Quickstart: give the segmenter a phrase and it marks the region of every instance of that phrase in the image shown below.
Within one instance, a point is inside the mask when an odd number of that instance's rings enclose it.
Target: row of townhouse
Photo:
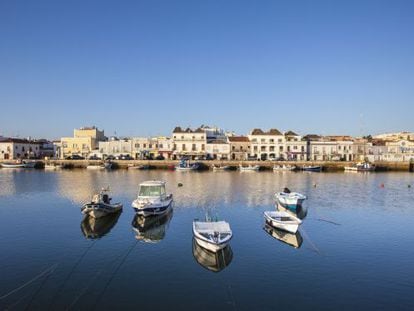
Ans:
[[[74,130],[74,137],[62,138],[57,145],[58,157],[64,158],[70,155],[76,154],[86,157],[92,155],[96,155],[103,158],[109,155],[128,155],[135,159],[153,159],[161,156],[166,159],[182,159],[180,158],[231,160],[239,161],[246,160],[338,161],[359,161],[363,160],[378,161],[408,161],[414,159],[414,141],[410,136],[387,140],[381,139],[355,138],[348,136],[328,136],[310,135],[302,136],[292,131],[282,132],[274,128],[267,131],[260,129],[253,129],[247,136],[238,136],[231,133],[226,133],[221,129],[213,127],[202,126],[195,129],[178,127],[174,128],[171,137],[162,137],[148,138],[144,137],[126,138],[106,138],[103,132],[94,127],[86,127]]]

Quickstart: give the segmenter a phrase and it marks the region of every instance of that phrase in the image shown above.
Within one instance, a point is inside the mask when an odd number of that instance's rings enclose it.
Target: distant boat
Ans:
[[[213,252],[219,251],[227,246],[233,235],[228,222],[222,221],[206,221],[204,222],[196,220],[193,223],[193,232],[196,242],[202,247]]]
[[[296,170],[296,166],[294,165],[276,165],[273,167],[273,171],[291,171]]]
[[[241,164],[239,165],[239,169],[241,172],[258,171],[260,170],[260,166],[258,165],[251,166],[253,165],[244,166]]]
[[[173,200],[173,194],[166,194],[165,183],[164,181],[147,181],[140,184],[137,199],[132,202],[132,206],[137,214],[145,216],[161,215],[165,213],[172,208]]]
[[[321,172],[323,168],[322,166],[314,166],[308,165],[310,166],[303,166],[302,169],[304,171],[317,172]]]
[[[350,171],[363,172],[375,171],[376,167],[372,164],[368,162],[363,162],[361,163],[357,163],[351,166],[348,166],[344,167],[345,172],[346,171]]]
[[[112,168],[112,163],[110,162],[103,162],[105,163],[97,164],[91,164],[86,167],[87,169],[96,170],[102,170],[106,169],[108,170]]]
[[[285,188],[283,192],[279,192],[275,194],[275,198],[277,203],[283,207],[292,211],[296,212],[298,208],[302,206],[302,203],[308,198],[304,195],[296,192],[290,192],[290,190],[286,188]]]
[[[230,245],[228,245],[224,248],[217,252],[212,252],[202,247],[198,244],[194,237],[193,242],[193,255],[196,261],[203,267],[210,271],[215,272],[219,272],[226,268],[231,262],[233,258],[233,253]]]
[[[302,222],[300,219],[288,212],[284,211],[265,211],[264,213],[264,217],[267,224],[275,228],[281,229],[288,232],[295,234],[297,231],[299,226]]]
[[[61,165],[54,163],[47,163],[44,165],[44,169],[47,170],[58,170],[62,169],[62,165]]]
[[[213,171],[227,171],[232,170],[232,167],[230,166],[219,166],[213,165],[212,167]]]
[[[199,169],[199,164],[197,163],[190,164],[189,160],[181,160],[177,166],[176,165],[175,170],[180,171],[195,171]]]
[[[100,192],[94,195],[91,202],[84,204],[81,210],[83,214],[86,214],[92,217],[97,218],[103,217],[109,214],[118,212],[122,209],[123,205],[120,203],[110,203],[111,199],[109,196],[109,189],[102,189]]]
[[[34,161],[23,161],[19,163],[15,163],[9,162],[1,163],[1,167],[4,168],[34,168],[36,164],[36,162]]]
[[[278,229],[270,225],[266,224],[263,228],[267,234],[274,238],[295,248],[300,248],[303,242],[303,239],[300,233],[300,231],[298,231],[294,234],[291,233],[283,230]]]

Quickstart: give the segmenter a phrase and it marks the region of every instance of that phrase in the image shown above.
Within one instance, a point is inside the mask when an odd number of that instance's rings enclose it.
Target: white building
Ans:
[[[258,159],[263,160],[284,158],[285,154],[285,136],[281,132],[276,129],[270,129],[267,133],[260,129],[254,129],[248,136],[251,144],[251,148],[249,157]]]
[[[414,140],[400,140],[396,141],[388,142],[385,143],[387,150],[387,152],[383,155],[382,159],[385,161],[392,161],[399,162],[414,161]]]
[[[11,138],[7,138],[0,141],[0,160],[7,160],[29,158],[38,158],[40,155],[40,148],[39,143],[31,141],[25,139]]]
[[[206,152],[208,156],[212,159],[223,160],[229,160],[230,158],[230,144],[226,141],[219,140],[215,140],[210,142],[206,144]]]
[[[305,137],[308,142],[308,148],[307,146],[308,156],[308,160],[315,161],[351,161],[355,160],[355,148],[353,140],[350,136],[327,136],[323,137],[315,135],[309,135]]]
[[[99,146],[98,148],[100,155],[96,154],[98,156],[102,155],[104,157],[110,155],[116,156],[125,155],[133,156],[132,153],[132,140],[128,138],[122,138],[112,137],[107,141],[103,141],[99,142]]]
[[[184,157],[195,158],[206,157],[206,149],[207,139],[206,134],[204,130],[200,128],[193,130],[189,128],[185,129],[185,130],[180,127],[176,127],[173,131],[172,135],[173,145],[173,158],[180,158]]]
[[[284,133],[285,139],[285,149],[284,147],[285,152],[284,159],[296,161],[296,160],[305,161],[307,158],[307,143],[304,139],[303,141],[302,136],[301,136],[297,134],[292,131],[287,131],[289,132]]]

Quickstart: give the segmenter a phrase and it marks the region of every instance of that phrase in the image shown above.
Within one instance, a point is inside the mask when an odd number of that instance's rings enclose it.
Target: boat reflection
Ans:
[[[233,253],[229,244],[224,248],[216,252],[212,252],[202,247],[196,242],[193,237],[193,255],[195,259],[200,265],[209,270],[215,272],[219,272],[228,266],[231,262],[233,258]]]
[[[84,236],[88,239],[97,239],[102,237],[109,233],[114,226],[117,222],[120,215],[121,215],[122,211],[112,214],[99,218],[94,218],[86,214],[81,223],[81,230]]]
[[[298,231],[294,234],[281,230],[275,228],[267,224],[263,227],[263,228],[270,236],[282,242],[294,247],[295,248],[300,248],[303,242],[303,239],[299,231]]]
[[[136,239],[149,243],[157,243],[164,239],[169,224],[173,215],[173,210],[165,214],[157,216],[150,216],[146,217],[137,214],[134,218],[132,223],[133,229],[136,234]]]
[[[307,217],[308,210],[306,206],[300,205],[297,207],[296,212],[294,212],[291,210],[284,207],[279,204],[276,204],[276,209],[282,211],[286,211],[297,217],[302,220]]]

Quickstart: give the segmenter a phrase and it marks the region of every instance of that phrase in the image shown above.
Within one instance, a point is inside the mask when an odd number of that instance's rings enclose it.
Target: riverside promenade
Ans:
[[[295,165],[299,168],[306,166],[322,166],[324,170],[330,172],[339,171],[343,171],[345,167],[355,164],[357,162],[333,161],[229,161],[210,160],[208,161],[192,161],[192,163],[196,162],[204,164],[206,168],[212,168],[213,165],[220,166],[239,166],[241,163],[243,166],[252,165],[257,165],[261,166],[262,170],[272,170],[273,166],[278,165]],[[178,164],[179,160],[115,160],[111,161],[114,169],[127,169],[129,165],[139,166],[143,165],[150,166],[154,169],[168,169]],[[407,172],[413,169],[413,163],[407,162],[374,162],[377,168],[377,171],[403,171]],[[61,164],[68,168],[86,168],[87,165],[92,164],[97,164],[102,163],[102,161],[90,160],[49,160],[46,162],[51,163]],[[44,163],[44,160],[39,160],[40,163]]]

